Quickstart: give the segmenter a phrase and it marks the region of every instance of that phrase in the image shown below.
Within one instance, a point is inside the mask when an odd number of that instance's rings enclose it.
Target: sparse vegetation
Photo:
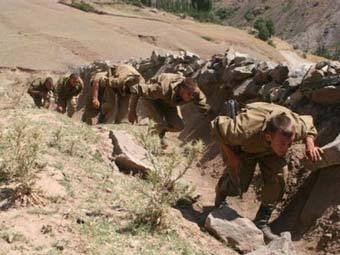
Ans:
[[[283,5],[282,10],[283,12],[287,12],[291,9],[293,1],[291,0],[289,0]]]
[[[334,47],[330,49],[331,48],[328,48],[324,45],[320,45],[315,52],[316,55],[329,59],[334,60],[340,60],[340,44],[339,44]]]
[[[174,206],[179,199],[188,198],[192,191],[190,187],[181,183],[181,179],[199,156],[203,152],[204,146],[202,142],[198,141],[192,144],[187,144],[181,154],[179,151],[174,150],[162,157],[159,157],[159,149],[154,148],[160,147],[159,142],[154,137],[159,137],[153,134],[151,125],[146,135],[141,135],[140,140],[149,152],[149,158],[153,165],[153,169],[148,173],[147,178],[148,184],[151,185],[151,189],[148,193],[144,189],[140,191],[147,197],[148,202],[144,208],[141,207],[135,218],[134,223],[138,228],[142,225],[147,225],[151,230],[167,228],[167,213],[170,206]],[[151,153],[156,151],[156,154]]]
[[[24,122],[16,122],[12,128],[9,128],[4,131],[1,137],[0,162],[0,177],[2,181],[12,182],[16,183],[16,187],[11,198],[12,202],[24,205],[35,204],[42,204],[43,202],[39,195],[39,191],[34,189],[34,185],[36,180],[36,172],[39,167],[39,156],[42,145],[42,137],[40,132],[28,126],[28,124]]]
[[[250,22],[254,20],[255,18],[255,17],[254,13],[252,9],[249,9],[249,11],[248,9],[244,15],[244,19],[245,18],[247,22]]]
[[[73,0],[70,5],[71,6],[77,9],[87,12],[94,12],[96,11],[95,8],[86,2],[77,0]]]
[[[215,15],[221,20],[226,20],[232,17],[235,13],[236,9],[231,8],[227,8],[223,7],[224,8],[220,8],[215,11]]]

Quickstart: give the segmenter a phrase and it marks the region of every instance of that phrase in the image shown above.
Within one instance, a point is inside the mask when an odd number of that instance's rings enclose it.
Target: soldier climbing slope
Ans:
[[[95,121],[94,119],[99,115],[98,123],[104,123],[112,121],[115,123],[121,123],[125,121],[127,122],[128,107],[129,107],[130,92],[129,88],[135,84],[144,83],[144,79],[134,67],[130,65],[122,64],[120,65],[115,65],[110,71],[97,73],[91,78],[91,94],[87,103],[83,119],[87,124],[92,125]]]
[[[139,97],[145,99],[145,105],[151,118],[156,122],[156,128],[161,139],[161,143],[164,148],[168,146],[164,140],[166,132],[179,132],[184,128],[184,124],[179,107],[178,106],[186,104],[193,101],[198,107],[201,112],[207,114],[211,112],[209,106],[206,101],[206,97],[198,87],[196,82],[191,78],[186,78],[179,74],[164,73],[149,82],[151,84],[138,84],[130,88],[131,94],[129,117],[129,121],[133,123],[138,121],[137,120],[136,108]]]
[[[211,122],[214,136],[220,144],[222,154],[227,162],[227,167],[223,175],[220,179],[216,187],[216,192],[215,205],[219,206],[224,203],[227,196],[237,196],[247,191],[254,174],[256,166],[258,163],[264,183],[262,190],[261,204],[254,221],[257,227],[262,230],[267,240],[275,239],[277,236],[272,233],[268,224],[272,212],[275,208],[277,202],[282,198],[285,188],[285,182],[287,171],[287,165],[285,157],[293,142],[300,141],[304,141],[308,158],[315,162],[321,159],[322,150],[314,144],[317,132],[313,124],[313,120],[311,116],[301,116],[282,106],[261,102],[247,104],[234,119],[224,116],[220,116]]]
[[[76,110],[77,109],[78,99],[79,94],[82,92],[83,86],[83,82],[79,75],[75,73],[73,73],[69,76],[60,78],[57,83],[57,111],[64,114],[66,112],[69,117],[72,117]]]
[[[36,106],[41,107],[48,109],[50,106],[52,101],[54,100],[55,88],[52,77],[48,77],[46,78],[40,78],[33,80],[30,84],[30,86],[27,92],[33,99]]]

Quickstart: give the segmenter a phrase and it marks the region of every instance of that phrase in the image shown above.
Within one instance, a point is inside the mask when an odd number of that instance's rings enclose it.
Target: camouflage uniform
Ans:
[[[184,127],[184,123],[181,114],[179,106],[188,103],[182,100],[179,95],[179,85],[184,81],[185,77],[178,74],[165,73],[160,75],[156,78],[150,81],[150,84],[139,84],[131,87],[131,105],[135,105],[139,97],[145,98],[145,105],[148,110],[151,117],[156,123],[160,133],[165,131],[176,132],[181,131]],[[210,107],[206,102],[206,98],[202,91],[198,88],[194,93],[192,101],[196,104],[202,113],[208,113]]]
[[[40,107],[49,108],[49,107],[52,101],[53,103],[55,91],[53,87],[53,89],[49,89],[45,86],[46,82],[46,80],[51,77],[46,77],[48,78],[39,78],[31,82],[28,91],[27,91],[32,97],[36,106]]]
[[[243,192],[247,191],[254,174],[256,164],[259,164],[264,184],[262,191],[262,204],[266,206],[275,206],[276,202],[281,199],[285,189],[285,182],[287,170],[287,164],[285,159],[278,156],[273,152],[269,143],[265,140],[264,131],[269,120],[274,116],[278,114],[285,113],[293,122],[296,128],[296,134],[295,141],[305,140],[308,135],[316,136],[317,132],[313,124],[313,120],[311,116],[301,116],[284,107],[269,103],[260,102],[249,104],[237,115],[235,120],[228,117],[222,116],[217,117],[212,123],[213,132],[218,142],[234,147],[243,160],[241,164],[240,175],[240,188],[233,183],[232,178],[229,174],[229,168],[225,169],[223,176],[220,179],[216,187],[216,197],[234,196],[238,195],[238,187]]]
[[[80,93],[81,93],[84,86],[82,81],[77,84],[77,85],[73,87],[69,82],[70,78],[68,77],[61,77],[57,83],[57,105],[63,107],[63,109],[66,109],[68,117],[72,117],[76,110],[77,110],[78,98]]]
[[[85,120],[89,125],[94,124],[94,120],[100,113],[98,122],[109,122],[110,120],[116,123],[120,123],[126,120],[127,116],[130,96],[129,88],[130,86],[140,82],[144,83],[144,79],[135,68],[130,65],[123,64],[114,66],[109,72],[101,72],[93,75],[90,82],[92,87],[94,81],[98,81],[99,88],[98,89],[98,100],[100,104],[99,108],[97,110],[92,104],[92,95],[90,95],[85,111]],[[105,116],[109,116],[107,120],[105,120]]]

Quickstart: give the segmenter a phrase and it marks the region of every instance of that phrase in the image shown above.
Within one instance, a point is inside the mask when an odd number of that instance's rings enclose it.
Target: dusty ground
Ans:
[[[187,50],[192,51],[206,58],[214,54],[223,52],[231,46],[240,51],[261,59],[283,62],[289,61],[280,51],[244,32],[230,27],[226,27],[210,24],[203,24],[171,15],[152,11],[148,9],[142,10],[124,5],[102,7],[112,15],[99,15],[85,12],[57,3],[57,0],[14,0],[12,1],[0,1],[0,52],[1,66],[18,66],[41,70],[64,70],[71,66],[89,62],[96,59],[107,59],[115,61],[124,60],[134,57],[149,57],[152,50],[165,51]]]
[[[140,189],[147,193],[148,185],[144,180],[118,172],[117,168],[110,164],[112,149],[111,141],[108,137],[108,131],[114,129],[128,129],[123,125],[110,125],[100,128],[91,128],[73,121],[56,113],[28,108],[24,110],[8,110],[0,112],[0,132],[6,132],[19,123],[29,123],[28,129],[37,129],[42,134],[42,138],[39,142],[41,149],[39,156],[39,168],[36,173],[38,177],[35,187],[40,189],[45,204],[38,206],[27,206],[23,207],[12,205],[8,199],[13,189],[15,183],[0,183],[0,243],[1,249],[0,254],[128,254],[223,254],[227,255],[236,253],[218,241],[207,233],[200,230],[200,226],[183,218],[180,211],[172,209],[170,213],[171,223],[170,228],[165,232],[155,233],[143,227],[129,229],[134,214],[145,206],[147,197],[140,193]],[[129,128],[134,132],[144,132],[145,127]],[[56,138],[56,133],[61,130],[61,135]]]

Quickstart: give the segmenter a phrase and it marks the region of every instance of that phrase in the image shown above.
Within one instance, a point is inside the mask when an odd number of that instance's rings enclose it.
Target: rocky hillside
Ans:
[[[1,68],[0,81],[8,93],[2,97],[8,101],[2,109],[0,122],[2,146],[0,150],[4,158],[1,170],[14,169],[21,157],[34,157],[33,174],[35,181],[33,197],[20,192],[20,175],[0,184],[1,196],[0,213],[5,220],[1,226],[9,231],[0,231],[0,241],[8,254],[17,254],[24,249],[27,254],[44,254],[48,251],[62,251],[95,254],[101,246],[108,252],[115,247],[120,251],[135,254],[183,254],[185,250],[191,254],[232,254],[236,251],[243,253],[259,249],[256,254],[265,254],[262,249],[277,249],[287,249],[293,254],[294,249],[303,254],[337,254],[339,235],[338,219],[339,163],[337,158],[325,156],[321,171],[311,172],[309,168],[302,168],[303,152],[296,147],[291,155],[290,175],[287,192],[274,217],[273,226],[276,232],[290,231],[295,242],[290,242],[290,235],[283,235],[281,244],[272,244],[264,248],[261,233],[256,230],[249,219],[253,218],[258,206],[256,198],[261,182],[257,176],[250,190],[242,200],[236,198],[230,199],[230,206],[237,211],[229,210],[213,211],[214,187],[223,167],[208,131],[208,122],[190,105],[183,108],[183,115],[187,123],[186,128],[178,137],[171,137],[172,151],[161,153],[155,143],[148,133],[146,126],[116,125],[107,125],[91,128],[79,123],[86,94],[82,94],[77,116],[72,120],[54,113],[29,108],[32,103],[25,91],[27,81],[43,73],[38,71]],[[309,68],[295,69],[258,60],[230,49],[227,53],[217,55],[205,60],[190,52],[182,52],[178,54],[152,54],[149,58],[126,61],[138,69],[147,81],[152,76],[165,72],[182,73],[187,76],[195,76],[216,112],[223,112],[222,103],[231,96],[243,102],[252,101],[268,101],[285,105],[300,113],[313,115],[319,131],[318,143],[333,155],[339,153],[339,84],[340,64],[336,62],[322,62]],[[149,171],[154,167],[145,160],[152,154],[157,161],[176,162],[168,168],[164,168],[168,163],[157,169],[157,173],[165,174],[163,169],[171,169],[172,175],[183,169],[188,142],[201,137],[207,144],[205,154],[198,165],[185,173],[184,180],[197,189],[184,204],[177,204],[176,210],[168,207],[163,213],[173,219],[165,232],[153,232],[149,224],[162,222],[163,218],[153,212],[163,212],[163,203],[159,196],[159,181],[149,183],[119,172]],[[77,68],[84,80],[88,91],[89,72],[101,66],[108,66],[111,62],[97,62]],[[38,154],[25,153],[13,158],[13,151],[25,151],[38,147]],[[207,230],[224,241],[227,247],[216,240],[201,229]],[[234,222],[229,220],[236,214],[247,216]],[[24,143],[10,142],[13,137],[21,137]],[[166,174],[154,180],[169,180]],[[40,139],[31,139],[30,133],[40,137]],[[246,229],[237,227],[247,225]],[[25,222],[34,222],[30,226]],[[16,90],[8,89],[15,86]]]
[[[215,10],[220,10],[222,17],[224,17],[224,23],[230,25],[238,27],[241,26],[252,26],[255,20],[260,17],[269,18],[273,20],[277,31],[277,36],[287,40],[297,47],[305,51],[313,53],[321,46],[325,46],[328,49],[332,49],[339,48],[340,38],[340,23],[339,19],[340,13],[340,2],[332,0],[311,0],[307,1],[303,0],[248,0],[241,1],[237,0],[216,0],[214,4]]]

